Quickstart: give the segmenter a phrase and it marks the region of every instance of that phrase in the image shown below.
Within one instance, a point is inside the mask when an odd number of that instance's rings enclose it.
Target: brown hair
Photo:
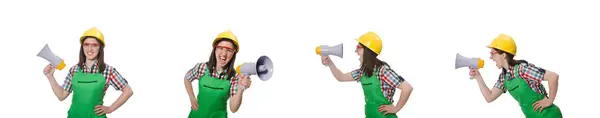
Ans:
[[[105,46],[103,42],[94,37],[88,36],[90,37],[86,37],[82,38],[81,42],[84,42],[86,39],[91,38],[92,38],[99,42],[100,46],[99,45],[98,55],[96,56],[97,62],[98,60],[98,65],[96,69],[100,72],[102,73],[106,67],[106,65],[104,62],[104,50],[103,52],[104,46]],[[78,64],[79,68],[82,68],[84,66],[86,59],[85,53],[83,49],[83,43],[80,47],[79,60]]]
[[[527,64],[528,62],[525,60],[515,60],[514,57],[516,55],[511,54],[496,48],[492,48],[496,51],[497,51],[499,55],[504,54],[506,54],[506,59],[508,63],[509,66],[514,66],[518,64],[523,63]],[[502,70],[504,71],[502,72],[506,72],[506,69],[503,68]]]
[[[364,49],[362,57],[363,57],[363,61],[362,61],[360,69],[363,73],[363,74],[367,74],[367,77],[371,77],[374,73],[374,71],[377,67],[385,65],[387,65],[387,63],[382,61],[377,58],[375,58],[379,55],[377,54],[368,48],[362,48]],[[359,43],[362,47],[367,47],[360,43]]]
[[[215,54],[216,48],[215,44],[216,45],[222,41],[227,41],[232,43],[236,52],[235,51],[231,59],[225,66],[227,68],[223,68],[227,71],[224,73],[220,73],[222,74],[218,75],[218,78],[223,78],[224,75],[228,75],[226,76],[227,78],[225,79],[229,80],[233,77],[234,77],[236,73],[233,66],[234,66],[233,64],[235,61],[237,53],[237,49],[238,49],[237,45],[235,45],[231,39],[225,38],[221,38],[213,44],[213,48],[211,54],[209,58],[209,62],[207,64],[210,73],[211,73],[215,72],[217,60],[216,57],[217,55]]]

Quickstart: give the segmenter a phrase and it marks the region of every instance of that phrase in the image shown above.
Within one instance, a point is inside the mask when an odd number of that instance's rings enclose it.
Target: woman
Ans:
[[[205,63],[198,63],[186,73],[184,82],[191,104],[192,109],[187,118],[227,118],[227,99],[229,99],[230,104],[229,106],[232,113],[237,112],[242,102],[242,95],[245,89],[237,89],[240,88],[249,88],[251,82],[249,77],[244,75],[238,75],[233,68],[236,55],[239,50],[239,46],[237,38],[232,32],[227,31],[219,34],[212,44],[213,49],[209,58],[209,61]],[[198,79],[198,92],[197,99],[194,95],[191,82]]]
[[[355,51],[360,56],[361,68],[348,73],[342,73],[330,59],[328,56],[322,56],[322,63],[330,68],[331,72],[337,80],[341,82],[352,81],[359,81],[362,85],[363,91],[365,98],[365,112],[366,118],[397,118],[396,114],[406,103],[413,89],[411,85],[400,76],[394,72],[388,64],[376,58],[380,54],[382,47],[382,42],[377,34],[373,32],[364,33],[357,41],[359,42]],[[393,96],[397,87],[401,90],[401,95],[399,101],[396,105],[392,105],[393,101]]]
[[[562,114],[558,106],[554,105],[553,102],[556,96],[558,83],[558,75],[556,73],[536,66],[523,60],[514,60],[513,58],[516,54],[517,49],[514,40],[509,35],[501,34],[487,47],[492,49],[490,58],[495,62],[497,67],[503,71],[499,76],[499,78],[493,88],[490,90],[486,85],[477,69],[471,69],[470,75],[476,78],[482,93],[487,102],[489,103],[495,100],[503,93],[508,91],[513,98],[519,103],[521,110],[527,118],[562,118]],[[549,96],[542,84],[542,81],[548,81],[550,91]]]
[[[68,118],[106,118],[106,114],[110,114],[116,110],[121,106],[132,96],[133,92],[126,79],[122,77],[118,71],[115,68],[104,63],[104,48],[105,44],[103,34],[97,29],[94,27],[85,32],[80,39],[81,46],[80,47],[79,60],[78,64],[71,67],[65,80],[63,86],[59,86],[53,75],[54,71],[54,67],[51,65],[45,66],[44,73],[50,82],[53,92],[60,101],[65,100],[73,91],[72,103],[68,112]],[[103,99],[108,86],[111,86],[117,90],[122,92],[119,98],[110,106],[103,106]]]

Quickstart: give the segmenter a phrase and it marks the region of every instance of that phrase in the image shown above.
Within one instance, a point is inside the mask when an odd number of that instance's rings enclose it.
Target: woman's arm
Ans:
[[[64,89],[58,84],[53,75],[55,68],[50,64],[49,64],[45,67],[44,72],[47,78],[48,79],[54,94],[55,94],[56,97],[61,101],[65,100],[70,94],[70,92]],[[70,80],[73,74],[70,70],[66,78],[67,80],[65,81],[65,85],[69,84],[70,86]],[[71,70],[73,69],[69,69]]]
[[[476,77],[476,79],[478,83],[480,90],[485,99],[487,103],[490,103],[496,100],[503,92],[503,90],[501,89],[495,88],[495,87],[490,90],[486,85],[482,78],[480,77]]]
[[[188,94],[189,99],[191,104],[191,108],[196,111],[198,106],[197,99],[194,94],[193,91],[192,81],[199,79],[202,76],[207,72],[207,67],[206,69],[207,64],[205,63],[197,63],[193,68],[189,69],[185,75],[184,79],[184,83],[186,91]]]
[[[58,84],[53,76],[49,76],[51,77],[48,77],[49,82],[50,82],[51,87],[54,93],[60,102],[61,101],[62,101],[66,99],[70,94],[71,93],[65,90]]]
[[[552,101],[554,101],[556,96],[558,87],[558,83],[559,75],[557,73],[550,71],[546,71],[543,78],[544,81],[548,81],[549,89],[550,90],[549,95],[549,99]]]
[[[105,114],[109,114],[115,111],[123,105],[133,94],[132,88],[131,87],[127,80],[121,75],[117,69],[107,65],[106,72],[105,70],[106,75],[104,75],[107,80],[107,84],[114,87],[116,91],[117,90],[122,92],[118,99],[109,106],[108,107],[100,104],[95,107],[95,113],[99,115]]]
[[[237,112],[240,107],[242,103],[243,95],[244,90],[240,89],[238,89],[236,93],[230,98],[230,111],[233,113]]]
[[[232,87],[232,92],[235,91],[232,95],[230,99],[230,111],[233,113],[237,112],[241,105],[242,104],[243,94],[245,90],[241,88],[243,88],[245,86],[246,89],[250,87],[250,84],[251,82],[249,77],[245,75],[241,75],[237,82],[234,82],[234,84]]]
[[[474,77],[477,81],[481,92],[485,99],[487,103],[490,103],[494,101],[504,92],[503,89],[501,89],[497,87],[495,87],[490,90],[485,83],[482,77],[477,69],[471,69],[470,71],[470,75]],[[504,85],[501,83],[503,82],[499,80],[497,83],[497,85]]]
[[[111,111],[115,111],[125,103],[133,94],[133,92],[130,86],[128,84],[122,91],[121,95],[119,97],[110,107]]]
[[[188,79],[184,79],[184,83],[187,94],[188,92],[188,96],[190,100],[190,101],[192,104],[196,103],[197,105],[196,101],[197,101],[193,92],[193,88],[190,81]],[[191,106],[194,107],[198,107],[196,106]]]
[[[340,82],[342,82],[355,81],[351,74],[352,73],[342,73],[341,70],[338,69],[335,65],[336,64],[331,63],[329,66],[330,69],[332,73],[336,79],[337,80]]]
[[[413,90],[413,87],[406,81],[402,82],[397,88],[399,88],[401,90],[401,94],[399,99],[397,105],[395,106],[397,110],[398,110],[402,109],[404,105],[405,105],[409,98]]]
[[[333,75],[336,79],[337,80],[341,82],[354,81],[356,80],[352,77],[351,73],[342,73],[330,59],[328,56],[322,56],[322,60],[324,65],[327,65],[330,69]]]

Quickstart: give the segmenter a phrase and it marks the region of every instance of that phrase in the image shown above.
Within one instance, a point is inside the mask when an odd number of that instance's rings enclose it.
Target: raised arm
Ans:
[[[47,78],[48,79],[53,92],[60,102],[61,101],[65,100],[70,94],[70,92],[66,90],[58,84],[56,80],[53,75],[55,68],[51,65],[50,64],[45,67],[44,72]],[[66,79],[64,84],[62,85],[65,86],[69,86],[70,88],[70,79],[73,75],[73,73],[69,71],[69,72]]]
[[[490,103],[496,100],[503,92],[503,90],[495,87],[490,90],[486,85],[483,79],[481,78],[477,78],[477,81],[481,92],[485,99],[487,103]]]
[[[476,79],[481,92],[487,103],[490,103],[496,100],[504,91],[504,85],[502,81],[502,78],[500,78],[494,87],[495,88],[490,89],[488,88],[478,70],[476,69],[471,69],[471,70],[470,74]]]
[[[328,56],[322,56],[321,59],[322,59],[322,63],[330,68],[331,72],[336,79],[337,80],[341,82],[354,81],[355,81],[351,73],[352,72],[346,73],[341,72],[331,60]]]

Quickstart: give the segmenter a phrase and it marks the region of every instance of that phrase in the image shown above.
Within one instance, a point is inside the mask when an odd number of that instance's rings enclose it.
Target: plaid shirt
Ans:
[[[106,79],[107,80],[104,89],[105,92],[107,90],[108,86],[112,86],[116,90],[120,91],[125,87],[126,87],[128,83],[126,79],[122,77],[120,73],[113,67],[106,64],[106,67],[102,74]],[[63,85],[62,84],[63,89],[69,92],[72,92],[72,83],[71,83],[73,76],[77,71],[79,65],[75,65],[70,68],[66,78]],[[81,69],[83,73],[98,73],[98,68],[97,70],[98,63],[94,63],[89,69],[84,63],[84,65]]]
[[[393,97],[397,87],[401,83],[405,81],[404,79],[390,68],[389,65],[385,65],[378,68],[377,68],[379,72],[373,75],[377,75],[377,78],[379,78],[382,91],[385,98],[389,101],[393,103],[394,102]],[[354,79],[355,80],[360,82],[359,80],[363,73],[360,69],[357,69],[353,71],[352,70],[351,74]]]
[[[208,66],[207,63],[198,63],[191,69],[186,73],[185,78],[185,79],[190,81],[191,82],[197,79],[200,79],[205,74],[210,73],[210,72],[207,66]],[[230,96],[234,96],[237,91],[238,87],[237,85],[241,76],[240,76],[237,74],[234,75],[236,76],[229,80],[229,81],[231,85],[230,90]],[[220,78],[216,76],[220,74],[221,73],[217,73],[215,70],[214,72],[210,74],[210,77],[216,78]],[[224,79],[226,78],[222,78],[220,79]]]
[[[542,83],[543,77],[546,71],[545,69],[541,68],[529,63],[520,63],[517,71],[519,72],[520,77],[524,79],[532,90],[545,96],[547,96],[547,94],[544,87]],[[507,71],[500,74],[498,79],[495,85],[493,86],[496,88],[502,89],[504,94],[507,91],[504,85],[505,77],[505,76],[509,76],[509,80],[515,78],[514,71],[514,67],[516,66],[511,66]]]

